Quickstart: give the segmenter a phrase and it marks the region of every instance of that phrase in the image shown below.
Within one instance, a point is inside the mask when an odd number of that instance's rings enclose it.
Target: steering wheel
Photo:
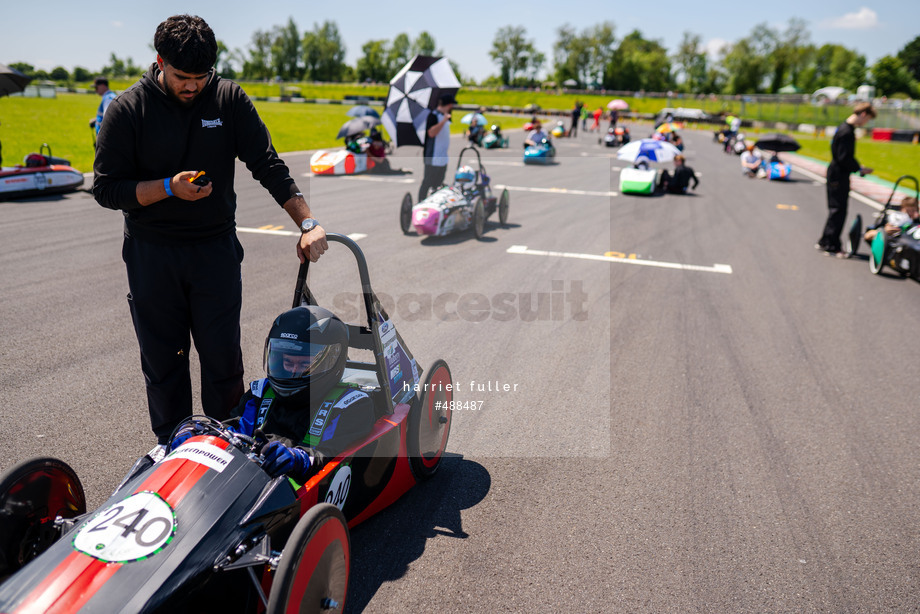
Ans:
[[[187,429],[192,431],[194,435],[209,434],[217,436],[228,441],[241,449],[248,448],[246,451],[252,450],[259,445],[257,439],[230,429],[218,420],[205,415],[192,415],[180,422],[171,435],[167,444],[167,450],[171,449],[174,440],[177,435]]]

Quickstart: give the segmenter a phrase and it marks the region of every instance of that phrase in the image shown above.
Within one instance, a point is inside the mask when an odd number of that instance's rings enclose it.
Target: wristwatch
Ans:
[[[301,231],[305,234],[311,230],[315,227],[319,225],[318,221],[313,218],[305,218],[301,223],[300,227]]]

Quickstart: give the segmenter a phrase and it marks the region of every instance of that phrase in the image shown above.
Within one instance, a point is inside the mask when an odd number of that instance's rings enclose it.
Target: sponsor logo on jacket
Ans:
[[[213,128],[222,126],[222,120],[219,118],[211,120],[203,119],[203,117],[201,121],[202,123],[202,128]]]

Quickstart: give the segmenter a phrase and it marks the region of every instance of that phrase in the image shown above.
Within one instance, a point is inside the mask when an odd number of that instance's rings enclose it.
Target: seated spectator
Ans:
[[[764,177],[763,164],[764,160],[759,150],[757,150],[753,144],[748,144],[745,149],[744,153],[741,154],[740,159],[743,174],[749,178],[760,177]]]
[[[370,131],[369,144],[367,151],[368,160],[374,162],[373,171],[386,173],[390,171],[390,167],[389,162],[386,158],[387,150],[387,144],[384,140],[380,132],[375,128]]]
[[[472,143],[476,145],[481,145],[481,142],[484,130],[483,126],[479,125],[476,117],[472,117],[469,129],[465,132],[471,144]]]
[[[662,172],[658,185],[658,190],[675,194],[683,194],[687,193],[688,189],[696,189],[699,183],[699,181],[692,168],[685,164],[685,159],[683,155],[677,155],[674,159],[675,169],[673,175],[666,170]],[[692,180],[693,186],[689,185]]]
[[[682,138],[676,132],[672,132],[670,138],[671,143],[680,151],[684,151],[684,144]]]

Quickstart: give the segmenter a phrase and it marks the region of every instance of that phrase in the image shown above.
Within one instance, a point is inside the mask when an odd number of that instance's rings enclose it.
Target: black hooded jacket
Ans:
[[[212,70],[202,91],[188,108],[169,97],[158,85],[159,68],[154,63],[143,77],[111,103],[98,138],[94,168],[93,195],[101,206],[124,211],[126,235],[157,243],[189,243],[224,236],[235,231],[236,194],[233,188],[235,161],[238,157],[281,206],[299,191],[287,167],[273,148],[269,133],[250,100],[237,84],[220,78]],[[135,196],[138,182],[166,178],[187,170],[204,170],[212,180],[213,192],[209,197],[192,202],[173,197],[142,207]]]

